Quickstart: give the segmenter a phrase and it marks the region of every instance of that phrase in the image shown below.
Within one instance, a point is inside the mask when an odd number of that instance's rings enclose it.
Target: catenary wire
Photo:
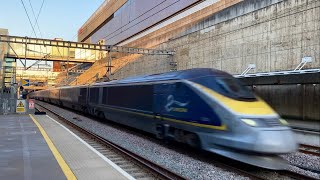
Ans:
[[[37,39],[37,36],[33,25],[30,18],[24,3],[23,0],[20,0],[23,6],[25,11],[30,24],[34,33]]]

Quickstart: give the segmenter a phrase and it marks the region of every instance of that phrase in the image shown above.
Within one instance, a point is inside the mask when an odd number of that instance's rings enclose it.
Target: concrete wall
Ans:
[[[145,31],[136,35],[132,38],[130,38],[120,44],[123,46],[147,48],[159,48],[159,44],[166,42],[171,38],[173,38],[198,22],[213,14],[242,1],[243,0],[207,0],[193,6],[173,17],[161,22]],[[138,73],[160,72],[158,71],[165,72],[171,69],[169,63],[173,61],[170,57],[168,62],[168,57],[161,58],[153,56],[144,57],[136,62],[131,62],[141,56],[131,56],[127,54],[113,52],[112,56],[116,58],[112,64],[115,68],[112,68],[112,73],[116,72],[116,78],[121,78],[137,74]],[[101,59],[94,64],[88,71],[79,76],[77,82],[73,82],[70,84],[84,84],[93,83],[98,78],[102,78],[106,73],[106,68],[104,67],[107,63],[106,59]],[[139,66],[142,64],[151,64],[147,61],[153,62],[152,68],[148,69]],[[138,63],[141,61],[146,61],[149,63]],[[159,65],[154,60],[161,61]],[[135,64],[138,64],[136,68]],[[144,70],[140,70],[141,67]]]
[[[306,85],[276,85],[256,86],[253,90],[264,99],[281,115],[285,117],[291,118],[295,118],[307,120],[320,120],[320,84],[310,84]]]
[[[210,67],[223,70],[235,74],[239,74],[245,70],[248,64],[253,63],[257,66],[255,72],[263,72],[285,70],[292,70],[299,64],[303,56],[311,56],[315,62],[309,64],[304,68],[316,68],[320,67],[319,53],[320,49],[320,1],[316,0],[288,0],[284,1],[276,0],[246,0],[215,14],[195,25],[189,28],[175,38],[156,47],[163,49],[174,49],[177,53],[172,60],[178,63],[177,69],[186,69],[198,67]],[[143,67],[142,61],[147,61],[149,65],[153,67],[151,71],[160,69],[165,72],[170,70],[169,62],[167,58],[161,59],[157,61],[152,61],[156,56],[150,56],[129,64],[124,68],[117,68],[125,70],[114,72],[117,79],[129,76],[143,74],[139,69],[144,69],[147,73],[151,70]]]
[[[313,62],[304,67],[307,68],[320,68],[320,0],[246,0],[215,14],[208,18],[192,26],[187,28],[179,34],[171,32],[170,40],[154,47],[162,49],[175,49],[176,55],[172,58],[168,57],[148,56],[144,56],[123,66],[116,62],[112,65],[116,66],[113,78],[119,79],[131,76],[152,73],[157,73],[170,71],[170,62],[177,62],[177,67],[179,70],[199,67],[207,67],[214,68],[226,71],[232,74],[240,74],[246,69],[248,64],[255,63],[257,68],[253,72],[265,72],[285,70],[293,70],[300,62],[302,57],[307,56],[312,56]],[[319,103],[320,91],[318,83],[317,85],[309,85],[263,86],[257,87],[256,91],[282,115],[289,117],[320,120],[319,116],[319,111],[320,107]],[[131,44],[138,46],[144,43],[155,44],[157,37],[148,36],[149,39],[142,39]],[[167,34],[158,37],[159,42],[163,42]],[[173,33],[176,37],[171,37]]]

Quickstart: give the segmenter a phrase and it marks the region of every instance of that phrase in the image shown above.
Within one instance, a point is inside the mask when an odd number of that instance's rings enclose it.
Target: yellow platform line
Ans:
[[[70,168],[61,155],[49,137],[45,131],[36,119],[30,113],[29,115],[35,124],[36,124],[45,140],[54,156],[62,170],[68,180],[74,180],[78,179],[76,177]]]

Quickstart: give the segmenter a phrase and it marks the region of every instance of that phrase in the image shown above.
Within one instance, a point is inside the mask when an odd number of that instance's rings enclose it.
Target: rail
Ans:
[[[306,154],[314,155],[320,157],[320,147],[306,144],[300,144],[299,151]]]
[[[43,106],[38,103],[35,104],[46,110],[59,117],[59,119],[63,121],[72,127],[100,142],[100,143],[110,147],[116,151],[131,159],[132,160],[142,166],[153,172],[153,173],[158,175],[157,177],[161,179],[180,180],[185,180],[185,178],[167,169],[148,160],[126,149],[121,147],[113,142],[109,141],[102,137],[90,131],[83,128],[68,120],[64,118],[59,114]]]
[[[320,136],[320,131],[316,129],[314,129],[303,127],[295,126],[291,125],[290,127],[291,127],[293,131],[295,131],[309,134],[318,135]]]
[[[123,153],[136,161],[140,163],[147,168],[150,169],[156,173],[160,173],[161,177],[165,179],[184,179],[186,178],[180,176],[169,170],[150,161],[115,144],[92,132],[78,126],[72,122],[68,120],[67,120],[57,113],[44,106],[37,103],[35,104],[38,105],[54,114],[62,119],[65,119],[66,123],[70,124],[73,127],[77,128],[102,142],[106,144],[109,143],[117,149],[119,148],[121,153]],[[241,165],[234,165],[232,162],[231,164],[227,162],[216,160],[214,160],[214,164],[220,167],[229,171],[234,172],[240,175],[242,175],[251,179],[265,179],[265,177],[260,177],[262,176],[250,170],[243,169]],[[314,180],[315,178],[295,172],[288,170],[276,170],[274,171],[265,169],[266,172],[270,172],[274,173],[274,172],[286,177],[289,177],[295,179],[299,179]]]

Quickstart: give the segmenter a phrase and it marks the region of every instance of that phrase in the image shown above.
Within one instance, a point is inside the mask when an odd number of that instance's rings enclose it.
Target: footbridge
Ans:
[[[151,49],[116,46],[112,45],[98,44],[93,44],[87,43],[66,41],[59,39],[47,39],[27,37],[0,35],[0,42],[7,44],[7,50],[4,54],[4,59],[8,59],[9,66],[5,65],[3,66],[4,72],[4,82],[8,84],[10,81],[12,84],[13,79],[20,77],[22,79],[26,77],[33,78],[26,70],[35,72],[30,74],[39,74],[34,71],[41,71],[41,67],[35,70],[34,66],[38,64],[42,61],[58,61],[67,63],[65,70],[60,70],[61,72],[65,72],[67,80],[69,73],[84,73],[80,70],[73,70],[69,67],[69,63],[93,63],[103,58],[109,58],[106,68],[111,72],[111,62],[113,58],[111,52],[132,54],[153,55],[166,55],[170,56],[174,55],[174,51]],[[11,62],[16,62],[21,61],[22,67],[13,67]],[[27,60],[35,60],[34,63],[27,65]],[[45,69],[44,71],[48,72],[53,71],[53,69]],[[57,77],[56,73],[53,77]],[[40,75],[42,77],[47,75]],[[38,77],[39,75],[34,75]]]
[[[79,62],[83,63],[87,62],[92,63],[102,58],[102,53],[111,52],[118,52],[134,54],[157,55],[172,55],[175,53],[172,51],[163,50],[147,49],[139,48],[125,47],[110,45],[98,44],[94,44],[75,42],[59,40],[55,39],[53,40],[49,39],[45,39],[4,35],[0,35],[0,42],[4,42],[8,43],[9,48],[8,52],[5,56],[7,57],[19,59],[19,60],[24,59],[56,61],[60,61]]]

